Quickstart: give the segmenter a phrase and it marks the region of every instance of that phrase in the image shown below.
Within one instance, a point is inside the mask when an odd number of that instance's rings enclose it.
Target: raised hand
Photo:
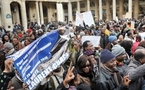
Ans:
[[[9,58],[10,59],[5,60],[5,68],[3,72],[9,73],[11,70],[13,64],[13,60]]]

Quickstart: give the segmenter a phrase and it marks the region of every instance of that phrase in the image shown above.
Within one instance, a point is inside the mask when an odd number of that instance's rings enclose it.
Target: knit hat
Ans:
[[[125,49],[119,45],[117,44],[118,45],[114,45],[112,48],[112,53],[116,56],[118,56],[124,52],[125,52]]]
[[[4,45],[5,50],[6,49],[10,49],[8,50],[13,49],[13,47],[14,47],[12,43],[8,42],[7,41]]]
[[[116,39],[117,41],[117,37],[115,36],[109,36],[108,40],[109,40],[110,43],[113,43]]]
[[[115,55],[107,49],[103,49],[101,52],[100,58],[102,63],[105,63],[113,59],[114,57],[115,59]]]

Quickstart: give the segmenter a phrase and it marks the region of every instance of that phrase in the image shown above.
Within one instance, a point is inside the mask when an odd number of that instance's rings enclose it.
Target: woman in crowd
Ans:
[[[10,38],[6,33],[5,35],[3,35],[2,39],[4,45],[6,42],[10,42]]]
[[[89,59],[88,60],[88,56],[84,55],[83,55],[81,56],[80,56],[76,64],[76,68],[78,72],[78,73],[80,76],[80,78],[81,82],[86,84],[92,88],[93,90],[93,84],[92,80],[94,75],[93,70],[93,65]]]

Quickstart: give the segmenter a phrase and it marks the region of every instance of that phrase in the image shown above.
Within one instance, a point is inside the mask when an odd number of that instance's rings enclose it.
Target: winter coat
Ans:
[[[7,87],[9,82],[12,78],[14,74],[15,73],[8,73],[2,72],[0,75],[0,90],[7,90]]]
[[[87,85],[83,83],[80,83],[76,88],[75,86],[76,89],[74,90],[91,90],[91,88]],[[62,82],[58,87],[57,90],[69,90],[70,86],[69,88],[66,88],[63,84]],[[71,90],[71,89],[70,88],[70,90]]]
[[[101,68],[101,71],[98,77],[96,77],[96,81],[95,90],[99,89],[100,90],[127,90],[127,87],[123,87],[121,77],[119,73],[117,73],[118,81],[119,81],[119,85],[117,85],[117,83],[115,81],[114,77],[111,75],[110,74],[108,71],[103,68]]]
[[[141,65],[141,63],[134,59],[135,60],[132,60],[128,66],[127,71],[126,69],[126,74],[130,76],[131,82],[129,86],[129,89],[127,90],[141,90],[143,81],[144,80],[143,76],[145,75],[145,64],[143,65]]]
[[[105,49],[105,48],[108,44],[109,43],[108,36],[106,34],[105,36],[101,36],[100,43],[101,48]]]

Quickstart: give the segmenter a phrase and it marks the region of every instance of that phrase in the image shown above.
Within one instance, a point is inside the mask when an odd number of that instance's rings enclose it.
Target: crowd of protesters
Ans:
[[[59,31],[63,30],[65,31],[69,30],[70,34],[70,39],[69,44],[71,54],[69,59],[57,69],[52,71],[50,74],[39,83],[35,90],[145,90],[145,77],[144,79],[145,73],[145,42],[144,38],[138,34],[145,32],[145,19],[134,20],[134,28],[131,27],[131,20],[125,20],[115,21],[114,20],[110,21],[95,21],[95,25],[89,26],[84,24],[83,26],[75,26],[71,21],[67,23],[61,22],[51,22],[46,25],[39,25],[35,22],[28,23],[28,30],[24,31],[22,26],[16,23],[12,31],[5,30],[4,26],[0,27],[0,74],[1,72],[0,79],[0,90],[28,90],[27,86],[20,77],[19,74],[13,65],[13,60],[9,58],[9,59],[5,58],[10,55],[11,55],[27,46],[47,32],[50,32],[54,30],[59,30]],[[94,46],[90,40],[87,40],[82,43],[81,38],[84,36],[100,36],[100,42],[99,46]]]

